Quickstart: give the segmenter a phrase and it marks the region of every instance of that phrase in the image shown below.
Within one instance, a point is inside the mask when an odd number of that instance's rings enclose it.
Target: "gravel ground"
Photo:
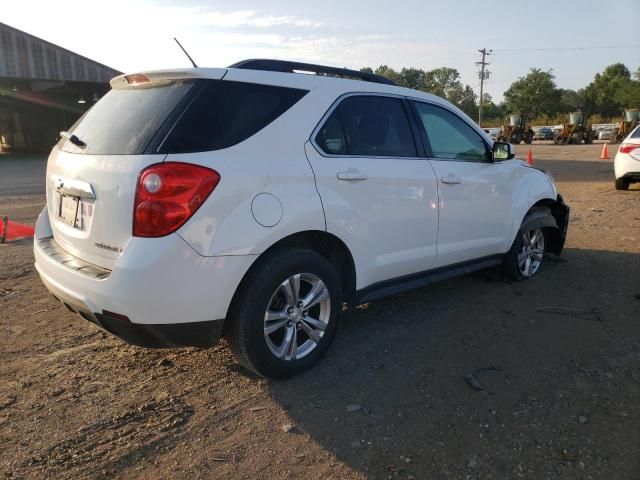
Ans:
[[[602,145],[557,147],[533,145],[535,164],[554,173],[558,187],[572,209],[569,237],[563,256],[548,258],[540,274],[530,282],[506,283],[496,271],[483,272],[365,305],[345,313],[334,347],[316,368],[287,382],[272,382],[253,377],[236,365],[225,342],[210,350],[147,350],[126,345],[66,310],[49,296],[35,273],[29,241],[0,246],[0,475],[6,478],[176,478],[347,478],[484,479],[489,478],[638,479],[640,470],[640,187],[617,193],[613,187],[612,162],[597,160]],[[0,190],[0,214],[31,224],[44,203],[43,196],[17,195]],[[464,378],[472,374],[484,389],[477,392]]]

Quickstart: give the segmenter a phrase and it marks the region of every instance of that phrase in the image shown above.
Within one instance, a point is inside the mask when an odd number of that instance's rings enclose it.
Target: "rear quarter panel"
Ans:
[[[312,113],[320,107],[315,96],[310,92],[274,122],[240,144],[221,150],[190,154],[169,154],[166,160],[188,162],[215,169],[221,176],[220,182],[205,203],[178,232],[201,256],[232,255],[255,255],[261,253],[279,240],[294,233],[309,230],[325,230],[325,220],[321,202],[315,186],[313,172],[305,156],[304,144],[319,117]],[[281,220],[273,227],[265,227],[257,222],[252,212],[252,200],[261,193],[268,193],[280,202],[273,202],[274,208],[281,204],[281,212],[271,212]]]

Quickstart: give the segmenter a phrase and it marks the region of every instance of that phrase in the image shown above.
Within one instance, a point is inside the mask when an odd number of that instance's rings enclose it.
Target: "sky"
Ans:
[[[596,73],[613,63],[622,62],[634,73],[640,66],[640,0],[594,1],[553,1],[531,2],[431,0],[362,1],[338,0],[309,1],[299,0],[262,1],[172,0],[106,0],[0,0],[0,21],[124,72],[190,66],[188,61],[172,39],[177,36],[199,66],[223,67],[247,58],[277,58],[353,68],[384,65],[397,69],[408,67],[430,69],[446,66],[458,69],[464,82],[479,92],[476,62],[480,60],[479,48],[494,50],[488,58],[491,77],[485,84],[485,91],[501,101],[504,90],[533,67],[552,69],[559,87],[577,89],[586,86]],[[580,48],[571,50],[538,50]]]

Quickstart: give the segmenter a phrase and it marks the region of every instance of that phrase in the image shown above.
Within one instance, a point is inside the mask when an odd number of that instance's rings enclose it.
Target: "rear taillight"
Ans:
[[[208,197],[220,181],[220,175],[214,170],[197,165],[175,162],[167,162],[149,166],[139,174],[134,205],[133,226],[133,235],[140,237],[159,237],[164,236],[175,231],[191,217]]]
[[[634,150],[638,148],[640,148],[640,144],[623,143],[619,148],[619,152],[622,153],[628,154],[632,152]]]

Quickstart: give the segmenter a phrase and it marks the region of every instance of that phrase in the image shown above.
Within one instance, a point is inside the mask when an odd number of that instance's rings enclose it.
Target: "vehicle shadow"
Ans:
[[[346,312],[333,348],[319,366],[292,380],[268,384],[271,397],[287,411],[299,433],[307,435],[352,468],[371,478],[488,478],[542,477],[581,478],[586,464],[594,478],[629,478],[639,470],[640,410],[633,398],[640,394],[640,378],[635,371],[640,354],[640,254],[567,248],[561,257],[550,258],[534,281],[507,283],[494,271],[479,273],[369,304]]]

